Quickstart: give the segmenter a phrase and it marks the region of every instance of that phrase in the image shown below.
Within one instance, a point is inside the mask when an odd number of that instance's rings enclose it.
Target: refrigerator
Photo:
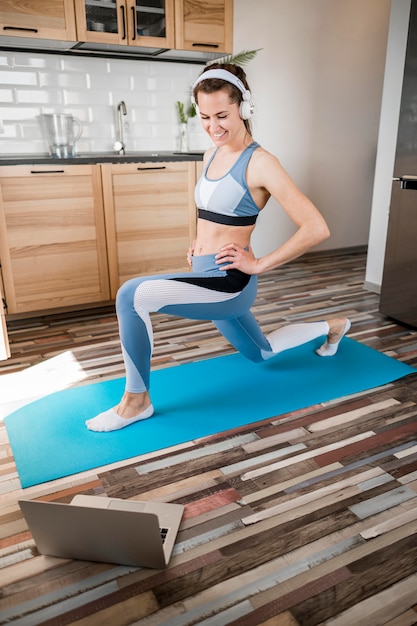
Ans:
[[[406,54],[395,160],[385,256],[379,308],[383,314],[405,324],[417,328],[417,0],[412,0]]]

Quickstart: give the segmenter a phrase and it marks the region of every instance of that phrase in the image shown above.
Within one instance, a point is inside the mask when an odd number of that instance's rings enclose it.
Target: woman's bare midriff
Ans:
[[[193,255],[200,256],[212,254],[217,254],[223,246],[232,243],[245,247],[249,246],[251,235],[254,229],[255,225],[245,226],[230,226],[216,223],[205,220],[198,219],[197,226],[197,234],[194,246]]]

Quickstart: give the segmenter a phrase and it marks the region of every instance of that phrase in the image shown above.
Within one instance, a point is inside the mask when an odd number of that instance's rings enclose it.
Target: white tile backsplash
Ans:
[[[53,98],[53,94],[49,94],[42,90],[36,91],[32,89],[16,89],[14,93],[15,95],[15,102],[18,104],[25,104],[29,103],[36,104],[48,104],[52,102]],[[60,100],[59,94],[56,95],[57,104]]]
[[[127,150],[177,150],[179,146],[179,122],[175,101],[180,100],[188,105],[191,85],[203,67],[193,64],[120,59],[91,58],[19,51],[0,53],[0,118],[4,126],[4,133],[0,135],[0,154],[31,154],[48,152],[48,144],[41,130],[39,115],[43,113],[70,113],[81,121],[83,129],[82,135],[77,144],[78,154],[89,151],[112,150],[116,132],[116,106],[122,99],[126,103],[128,128],[125,133]]]
[[[12,103],[13,101],[13,91],[10,89],[0,89],[0,104],[3,103]]]
[[[10,70],[4,70],[0,71],[0,83],[3,85],[9,84],[10,85],[30,85],[34,87],[36,86],[38,81],[37,72],[17,71],[11,68]]]

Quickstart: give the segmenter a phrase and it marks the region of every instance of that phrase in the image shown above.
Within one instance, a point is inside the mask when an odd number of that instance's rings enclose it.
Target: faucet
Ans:
[[[126,105],[124,101],[120,101],[117,106],[117,138],[114,144],[114,150],[120,154],[125,154],[125,146],[123,134],[123,123],[122,116],[126,116],[127,112]]]

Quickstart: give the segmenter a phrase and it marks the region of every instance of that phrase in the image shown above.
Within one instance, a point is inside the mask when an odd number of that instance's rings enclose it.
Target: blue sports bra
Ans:
[[[226,225],[243,226],[255,224],[258,215],[260,210],[254,201],[246,182],[246,171],[248,163],[255,149],[259,147],[258,143],[252,142],[241,154],[230,170],[222,178],[214,180],[207,178],[207,171],[216,154],[217,150],[213,154],[196,186],[194,195],[199,218]]]

